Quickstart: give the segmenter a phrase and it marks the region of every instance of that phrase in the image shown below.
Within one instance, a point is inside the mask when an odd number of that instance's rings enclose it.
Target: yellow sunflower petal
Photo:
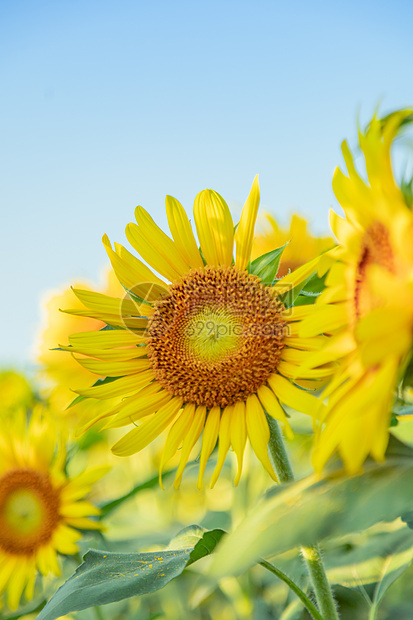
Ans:
[[[61,505],[59,513],[60,512],[61,516],[66,517],[81,517],[94,515],[95,516],[100,514],[100,510],[87,501],[78,501]]]
[[[24,592],[25,597],[27,601],[32,601],[34,594],[34,590],[37,574],[36,566],[35,561],[34,557],[28,561],[27,577],[27,581]]]
[[[22,594],[28,579],[28,566],[27,559],[23,556],[17,564],[12,577],[9,581],[7,592],[7,603],[10,610],[14,611],[18,608]]]
[[[256,395],[252,394],[247,398],[246,405],[246,423],[249,440],[256,455],[273,480],[278,481],[277,475],[274,471],[268,455],[268,445],[270,437],[270,430],[262,407]]]
[[[225,408],[222,414],[219,429],[219,434],[218,457],[215,469],[212,476],[210,485],[211,489],[215,486],[225,461],[228,452],[230,448],[231,440],[231,427],[232,413],[234,406],[230,405]]]
[[[246,268],[250,260],[254,236],[254,232],[260,199],[260,193],[258,179],[258,174],[254,180],[250,193],[244,206],[241,215],[240,221],[235,234],[236,250],[236,255],[235,266],[241,270]]]
[[[60,568],[58,564],[57,559],[56,553],[51,545],[46,545],[37,549],[36,556],[36,562],[40,572],[45,576],[52,572],[57,576],[61,575],[60,574]]]
[[[143,330],[147,328],[148,322],[147,317],[131,317],[127,315],[120,314],[122,313],[114,314],[93,310],[87,309],[67,309],[61,310],[63,313],[75,316],[81,316],[96,319],[114,327],[130,328],[131,329]]]
[[[247,436],[245,404],[242,400],[235,403],[232,411],[230,432],[231,438],[231,444],[236,455],[238,464],[238,470],[234,481],[234,485],[237,486],[241,476]]]
[[[120,377],[125,375],[132,374],[145,370],[151,367],[151,363],[149,359],[135,359],[130,361],[116,362],[96,360],[95,359],[77,358],[73,356],[82,366],[91,372],[103,376]]]
[[[100,530],[104,529],[104,528],[101,522],[97,520],[93,520],[89,518],[85,517],[66,517],[65,521],[69,525],[76,528],[80,529],[91,530]]]
[[[206,407],[202,405],[197,407],[191,425],[183,442],[180,461],[176,474],[174,484],[175,489],[179,488],[184,470],[192,450],[200,436],[204,426],[206,414]]]
[[[155,378],[152,369],[148,369],[135,374],[127,375],[111,382],[98,385],[86,389],[74,390],[77,394],[87,397],[102,399],[109,399],[118,396],[126,396],[136,391],[150,383]]]
[[[301,266],[297,269],[286,275],[274,284],[273,289],[278,293],[276,294],[281,294],[290,290],[299,284],[303,282],[310,276],[317,271],[317,267],[320,260],[319,255],[317,257]]]
[[[180,445],[186,436],[190,428],[193,421],[196,407],[192,402],[185,405],[181,414],[170,428],[165,445],[163,450],[159,467],[159,482],[162,489],[163,489],[162,477],[162,473],[164,466],[176,453]]]
[[[171,282],[179,280],[181,276],[187,270],[178,271],[164,254],[158,252],[158,248],[155,248],[151,241],[140,227],[133,223],[129,223],[126,227],[126,235],[130,243],[142,257],[146,261],[160,274]]]
[[[172,397],[170,401],[158,410],[153,417],[146,421],[136,428],[134,428],[117,442],[112,448],[113,455],[121,456],[129,456],[140,451],[160,435],[171,423],[182,406],[182,398],[178,397]]]
[[[141,389],[136,395],[130,397],[121,403],[119,410],[112,420],[105,425],[105,429],[121,427],[136,421],[153,413],[168,403],[171,399],[171,395],[161,388],[160,384],[155,382]]]
[[[55,531],[53,535],[53,546],[59,553],[67,555],[72,555],[78,553],[78,547],[76,542],[82,538],[82,534],[75,530],[61,523]]]
[[[117,362],[129,361],[134,359],[143,357],[147,355],[147,350],[145,346],[126,348],[128,349],[93,349],[90,347],[76,347],[60,345],[60,349],[73,353],[84,355],[104,361]]]
[[[115,298],[101,293],[72,287],[72,291],[76,296],[86,307],[99,312],[123,315],[142,316],[142,312],[146,311],[146,305],[136,303],[131,299],[126,297],[124,298]]]
[[[274,373],[268,378],[267,382],[276,396],[289,407],[296,410],[314,417],[316,414],[320,406],[320,401],[314,396],[295,386],[281,375]]]
[[[173,268],[180,276],[187,272],[190,265],[182,256],[174,241],[159,228],[146,210],[139,205],[135,210],[135,215],[140,231],[145,238],[153,247],[155,251],[166,259],[169,263],[173,265]]]
[[[119,244],[115,244],[116,252],[112,249],[108,236],[104,235],[102,239],[111,264],[118,279],[123,286],[139,297],[148,301],[153,301],[158,298],[161,290],[164,290],[165,286],[163,282],[145,265]]]
[[[288,439],[293,439],[294,435],[285,413],[273,391],[264,385],[259,387],[257,391],[257,395],[264,408],[268,415],[281,422],[285,425],[285,431]]]
[[[220,423],[221,412],[220,407],[214,407],[209,411],[203,431],[202,441],[202,445],[200,457],[199,474],[197,484],[197,488],[202,491],[203,487],[203,478],[208,459],[215,447],[217,441]]]
[[[232,265],[234,228],[232,218],[228,206],[222,197],[216,192],[212,190],[204,190],[196,196],[194,204],[194,214],[197,232],[203,254],[208,264],[215,265],[225,265],[229,266]]]
[[[329,333],[347,324],[348,320],[348,311],[347,306],[344,302],[339,304],[321,306],[310,316],[302,320],[299,329],[299,333],[300,337],[311,337],[323,333]]]
[[[185,211],[179,201],[171,196],[166,196],[166,209],[169,227],[177,249],[180,253],[182,257],[189,266],[193,268],[203,268],[203,263],[192,230],[190,222]]]
[[[0,577],[0,595],[6,589],[10,578],[14,572],[19,560],[18,557],[5,555],[1,551],[0,560],[1,564]]]
[[[89,347],[93,349],[109,349],[115,347],[130,347],[142,343],[145,339],[144,337],[128,330],[109,330],[103,330],[88,332],[80,332],[69,336],[69,343],[74,347]]]

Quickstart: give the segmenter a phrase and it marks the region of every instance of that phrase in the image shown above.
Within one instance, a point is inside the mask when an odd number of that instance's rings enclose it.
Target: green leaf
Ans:
[[[211,571],[217,577],[230,574],[237,574],[248,568],[260,557],[274,556],[300,545],[309,546],[327,539],[366,529],[379,521],[392,521],[412,506],[411,491],[413,487],[413,450],[400,442],[396,442],[392,448],[394,455],[390,456],[385,464],[378,465],[367,461],[363,474],[351,477],[345,476],[340,472],[327,473],[321,478],[314,475],[299,481],[278,487],[275,493],[269,493],[247,516],[237,529],[226,537],[212,563]]]
[[[276,278],[282,253],[289,243],[289,241],[281,247],[264,254],[251,262],[249,270],[251,274],[258,276],[265,284],[272,285]]]
[[[173,547],[163,551],[144,553],[117,553],[89,550],[83,558],[83,564],[78,567],[76,571],[57,591],[51,598],[38,616],[36,620],[53,620],[71,612],[118,601],[123,599],[156,591],[162,588],[170,581],[182,573],[186,566],[212,552],[223,534],[222,530],[206,531],[198,526],[188,526],[172,541]]]
[[[190,558],[187,564],[187,566],[204,557],[211,554],[215,548],[218,544],[225,533],[224,531],[219,529],[214,529],[216,530],[206,531],[198,542],[193,550],[190,555]]]

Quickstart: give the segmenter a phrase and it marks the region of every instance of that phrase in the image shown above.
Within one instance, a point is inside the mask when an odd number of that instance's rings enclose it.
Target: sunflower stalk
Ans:
[[[336,605],[330,585],[328,581],[318,545],[307,547],[301,547],[301,553],[304,559],[317,602],[318,608],[324,620],[339,620],[339,617]],[[280,483],[294,481],[294,475],[279,425],[275,419],[267,415],[268,424],[270,429],[270,434],[269,449]]]

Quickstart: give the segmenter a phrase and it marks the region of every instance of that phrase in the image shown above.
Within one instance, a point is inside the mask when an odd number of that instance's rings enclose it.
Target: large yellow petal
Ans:
[[[153,247],[156,251],[172,264],[173,268],[181,275],[187,272],[189,268],[189,264],[182,256],[174,241],[159,228],[147,211],[140,206],[135,209],[135,216],[140,230],[147,240]]]
[[[16,567],[11,578],[10,578],[7,590],[7,603],[10,610],[14,611],[18,608],[22,594],[28,579],[28,563],[26,557],[23,555]]]
[[[199,474],[197,484],[197,489],[202,490],[203,486],[203,478],[208,459],[215,447],[217,441],[220,422],[221,411],[219,406],[214,406],[208,413],[203,431],[201,452],[200,457]]]
[[[61,505],[59,511],[60,515],[64,517],[75,517],[96,516],[100,514],[100,510],[89,502],[87,501],[78,501],[70,503]]]
[[[180,445],[184,440],[190,428],[193,421],[196,407],[192,402],[185,405],[181,414],[174,423],[170,429],[163,450],[159,467],[159,484],[163,490],[162,473],[164,466],[176,453]]]
[[[135,316],[146,316],[145,312],[148,306],[143,304],[138,304],[128,297],[120,298],[115,298],[101,293],[72,287],[72,291],[81,302],[89,309],[104,313],[124,315]]]
[[[105,234],[102,239],[107,253],[117,278],[124,287],[132,292],[137,296],[150,302],[156,300],[165,288],[165,284],[143,263],[122,246],[115,243],[116,253],[112,248],[108,238]]]
[[[156,412],[153,417],[146,421],[136,428],[134,428],[116,443],[112,448],[113,455],[121,456],[129,456],[140,451],[157,438],[171,423],[182,406],[183,399],[180,397],[172,397],[170,401]]]
[[[264,408],[268,415],[281,422],[285,425],[285,429],[287,437],[291,440],[294,436],[292,430],[285,413],[277,398],[271,389],[264,385],[259,387],[257,391],[257,395]]]
[[[236,257],[235,264],[240,270],[244,270],[247,266],[250,260],[254,236],[255,225],[260,201],[260,193],[258,179],[258,174],[254,180],[250,193],[244,206],[241,215],[240,221],[235,234],[236,252]]]
[[[135,347],[124,349],[93,349],[90,347],[76,347],[59,345],[61,350],[83,355],[103,361],[116,362],[121,362],[128,361],[146,356],[147,352],[146,346]]]
[[[74,358],[85,368],[91,372],[102,376],[119,377],[130,374],[136,373],[142,370],[146,370],[151,367],[151,360],[147,359],[136,359],[128,361],[118,362],[105,361],[92,359],[80,358]]]
[[[182,476],[192,450],[199,438],[204,427],[206,412],[206,407],[202,405],[197,407],[190,427],[184,439],[181,451],[181,456],[179,465],[176,474],[174,482],[174,488],[178,489],[182,480]]]
[[[180,202],[171,196],[166,196],[166,209],[169,227],[177,249],[180,253],[184,261],[192,268],[203,268],[203,263],[192,230],[190,222],[185,211]]]
[[[171,282],[179,280],[181,276],[187,269],[179,271],[179,266],[176,268],[170,259],[162,253],[159,252],[159,248],[155,246],[147,235],[147,230],[143,231],[141,227],[133,223],[129,223],[126,227],[126,235],[130,243],[142,257],[146,261],[160,274]]]
[[[116,428],[124,426],[149,415],[153,413],[168,403],[172,396],[166,391],[162,389],[159,391],[160,385],[156,383],[147,386],[138,392],[137,396],[132,396],[125,400],[119,408],[119,412],[115,415],[113,419],[106,424],[104,428]]]
[[[247,437],[246,417],[245,408],[245,404],[243,401],[239,401],[233,405],[235,406],[232,411],[230,432],[231,438],[231,444],[236,455],[238,464],[238,470],[234,481],[234,485],[237,486],[241,476],[245,449]]]
[[[75,316],[82,316],[99,320],[113,327],[118,327],[141,330],[146,330],[148,323],[147,318],[139,317],[131,317],[127,315],[122,315],[121,313],[113,314],[93,310],[87,309],[70,309],[60,310],[63,312]]]
[[[61,523],[57,528],[53,534],[53,545],[56,550],[60,553],[66,555],[72,555],[78,553],[78,547],[76,542],[81,539],[82,535],[77,531]]]
[[[118,396],[126,396],[138,390],[151,382],[155,378],[152,369],[148,369],[136,374],[128,375],[111,382],[98,385],[85,389],[77,390],[73,390],[78,394],[86,397],[102,399],[109,399]]]
[[[212,190],[204,190],[196,196],[194,204],[194,214],[197,232],[203,254],[208,264],[215,265],[222,265],[231,266],[233,255],[233,246],[234,228],[232,218],[228,206],[222,197],[216,192]]]
[[[270,437],[270,430],[262,407],[256,395],[252,394],[247,398],[246,405],[246,423],[249,440],[256,455],[273,480],[279,481],[274,471],[268,455],[268,445]]]
[[[109,330],[105,330],[93,331],[76,333],[69,336],[69,343],[74,347],[89,347],[97,349],[110,349],[114,347],[127,347],[139,344],[145,341],[145,337],[137,334],[128,330]]]
[[[299,333],[300,337],[310,337],[325,333],[330,333],[348,323],[348,311],[346,303],[339,303],[339,304],[320,306],[316,306],[316,311],[306,318],[301,321],[299,328]]]
[[[230,448],[231,438],[231,425],[232,413],[234,406],[230,405],[225,408],[222,414],[220,422],[219,431],[218,457],[215,469],[212,476],[210,485],[211,489],[215,486],[225,461],[228,452]]]
[[[314,417],[316,414],[320,406],[320,401],[314,396],[295,386],[289,381],[277,373],[274,373],[268,378],[267,383],[281,402],[285,403],[289,407],[296,410]]]

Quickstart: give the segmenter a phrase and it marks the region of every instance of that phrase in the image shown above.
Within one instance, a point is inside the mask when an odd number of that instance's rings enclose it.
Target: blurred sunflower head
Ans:
[[[265,412],[285,425],[287,433],[291,433],[282,403],[313,416],[318,400],[291,380],[302,378],[316,382],[332,373],[330,365],[300,375],[300,365],[311,350],[318,349],[324,338],[298,338],[300,320],[312,312],[312,306],[286,307],[282,295],[305,282],[316,270],[316,259],[278,281],[268,271],[271,261],[268,255],[251,263],[250,259],[259,200],[259,186],[256,178],[244,207],[236,233],[228,205],[216,191],[204,190],[197,195],[194,205],[194,218],[200,245],[199,249],[184,209],[176,199],[166,196],[166,209],[172,239],[161,230],[142,207],[135,208],[136,223],[127,224],[126,235],[132,246],[160,277],[118,243],[114,251],[106,235],[103,240],[115,273],[126,290],[125,298],[120,299],[80,290],[73,291],[87,308],[68,312],[106,321],[107,329],[70,336],[68,348],[83,367],[103,377],[90,389],[77,390],[80,395],[103,400],[118,397],[118,403],[92,420],[107,419],[106,428],[133,426],[113,447],[114,455],[128,456],[140,451],[169,428],[160,463],[160,475],[165,464],[182,448],[174,485],[178,487],[192,450],[202,433],[198,485],[201,489],[207,462],[219,438],[218,460],[210,485],[215,484],[231,445],[238,459],[237,485],[241,474],[247,436],[255,453],[271,476],[277,479],[267,453],[270,433]],[[237,256],[233,260],[234,241]]]
[[[101,527],[99,522],[90,518],[99,514],[99,510],[85,499],[93,483],[105,473],[106,468],[101,468],[81,474],[73,479],[65,474],[66,454],[63,440],[52,418],[42,416],[40,409],[35,409],[28,424],[24,409],[14,414],[13,420],[8,420],[7,428],[0,429],[0,593],[7,592],[7,604],[12,611],[18,607],[23,591],[27,600],[32,599],[37,571],[44,575],[51,573],[60,574],[57,554],[75,554],[78,550],[76,543],[82,536],[78,529],[96,529]]]
[[[322,428],[316,440],[314,463],[319,470],[337,449],[348,471],[357,472],[369,453],[378,461],[383,460],[387,444],[390,413],[401,365],[412,345],[413,314],[413,214],[393,176],[390,149],[400,128],[412,114],[412,110],[403,110],[390,115],[383,120],[374,117],[365,132],[359,132],[359,144],[364,157],[367,175],[366,181],[358,173],[346,142],[341,145],[349,176],[337,169],[334,175],[332,188],[345,213],[344,219],[331,212],[331,225],[340,244],[333,252],[334,261],[326,279],[326,288],[316,301],[314,314],[302,322],[299,330],[302,337],[313,337],[321,333],[334,334],[326,347],[314,354],[309,367],[334,361],[340,362],[335,375],[324,393],[330,400],[321,418]]]
[[[254,259],[263,254],[269,252],[275,248],[288,244],[284,250],[280,261],[277,276],[279,278],[298,268],[305,263],[313,259],[334,246],[334,241],[332,237],[321,237],[313,235],[308,228],[308,222],[302,217],[294,213],[291,217],[288,228],[284,228],[280,227],[273,216],[266,212],[261,219],[261,232],[255,235],[252,250],[252,258]]]

